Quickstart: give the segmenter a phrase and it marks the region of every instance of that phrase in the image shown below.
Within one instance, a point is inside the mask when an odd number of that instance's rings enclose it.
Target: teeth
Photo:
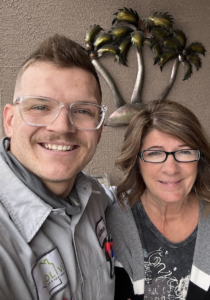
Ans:
[[[76,147],[74,146],[69,146],[63,145],[65,146],[60,145],[50,144],[43,144],[43,147],[51,150],[58,151],[70,151],[74,149]]]

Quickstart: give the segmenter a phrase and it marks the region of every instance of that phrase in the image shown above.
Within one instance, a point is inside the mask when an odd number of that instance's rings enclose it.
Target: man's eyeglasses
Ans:
[[[105,117],[105,113],[108,108],[104,105],[98,105],[93,103],[83,102],[75,102],[68,105],[49,98],[36,96],[22,96],[17,98],[14,104],[19,104],[20,114],[22,119],[26,124],[34,126],[47,126],[54,122],[59,115],[60,111],[62,107],[66,107],[68,109],[70,122],[78,129],[85,130],[95,130],[99,129],[103,122]]]
[[[184,163],[197,161],[200,159],[201,153],[199,150],[191,149],[183,149],[177,151],[169,152],[158,150],[145,150],[140,152],[139,155],[142,161],[152,163],[161,163],[166,161],[168,157],[168,155],[173,155],[175,161],[180,162],[186,162]]]

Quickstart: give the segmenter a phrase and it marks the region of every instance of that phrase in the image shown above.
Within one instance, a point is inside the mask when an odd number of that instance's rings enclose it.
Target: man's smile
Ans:
[[[55,151],[71,151],[73,150],[78,146],[74,145],[61,145],[46,143],[42,143],[41,146],[47,149]]]

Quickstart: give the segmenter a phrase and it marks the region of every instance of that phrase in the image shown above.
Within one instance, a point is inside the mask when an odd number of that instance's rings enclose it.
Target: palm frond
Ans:
[[[159,12],[153,12],[148,18],[149,21],[153,21],[152,22],[148,22],[147,20],[147,26],[150,30],[151,29],[155,26],[156,27],[160,27],[170,31],[172,30],[173,21],[173,17],[166,12],[167,13],[161,13],[163,12],[157,13]],[[151,25],[152,23],[152,27]]]
[[[138,51],[140,51],[140,49],[141,49],[143,45],[144,37],[143,33],[140,31],[135,31],[131,33],[131,41],[134,46],[135,46]]]
[[[144,44],[145,44],[152,50],[153,54],[154,66],[158,61],[159,63],[160,58],[162,54],[162,48],[158,41],[159,40],[155,37],[151,37],[153,38],[145,38],[144,40]]]
[[[119,57],[119,52],[120,52],[118,47],[116,45],[110,44],[105,44],[107,45],[103,45],[97,52],[99,57],[107,53],[107,54],[111,54],[115,56],[116,59],[120,58]]]
[[[165,29],[161,28],[153,28],[151,31],[152,35],[162,41],[163,40],[167,37],[169,33]]]
[[[102,46],[105,44],[108,44],[112,42],[113,38],[113,36],[109,33],[104,33],[102,34],[101,34],[95,39],[94,44],[95,49],[97,50]]]
[[[151,47],[151,49],[153,53],[154,66],[158,61],[159,63],[162,54],[162,50],[160,45],[157,43],[155,44]]]
[[[186,44],[186,40],[187,40],[186,36],[182,30],[174,30],[173,33],[173,37],[178,40],[179,43],[182,48],[184,48]]]
[[[132,9],[131,8],[129,9],[125,7],[123,8],[125,9],[120,9],[118,10],[120,11],[113,14],[117,16],[113,19],[112,24],[112,26],[115,22],[117,23],[121,22],[125,22],[134,25],[136,27],[138,27],[138,23],[139,19],[138,13]]]
[[[201,66],[201,60],[198,54],[196,53],[189,53],[191,54],[187,55],[187,60],[188,58],[189,62],[195,66],[196,70],[200,70],[199,69]]]
[[[197,42],[195,42],[191,44],[185,49],[187,50],[188,48],[190,52],[191,51],[195,53],[201,54],[205,56],[205,53],[206,51],[204,47],[201,43]]]
[[[158,39],[156,37],[152,36],[151,38],[144,38],[144,44],[146,44],[149,48],[150,46],[150,50],[154,44],[158,43]]]
[[[180,46],[178,40],[168,37],[170,38],[166,38],[164,41],[164,46],[168,49],[174,50],[174,51],[178,50]]]
[[[134,30],[131,27],[127,26],[118,26],[114,28],[109,32],[109,33],[114,36],[115,40],[118,41],[126,36],[132,32]]]
[[[130,48],[131,44],[131,36],[130,36],[126,38],[120,43],[119,47],[120,51],[119,59],[120,63],[124,64],[122,65],[127,65],[127,54]]]
[[[167,51],[163,53],[160,57],[159,65],[162,72],[162,69],[166,63],[170,60],[174,58],[176,58],[176,53],[173,51]]]
[[[86,32],[85,43],[89,43],[89,42],[93,43],[96,36],[102,29],[103,31],[103,29],[100,25],[96,25],[96,24],[94,25],[89,27],[89,28]]]
[[[182,62],[182,64],[184,68],[184,76],[183,81],[189,79],[191,77],[192,71],[192,66],[190,62],[186,59],[186,60]]]

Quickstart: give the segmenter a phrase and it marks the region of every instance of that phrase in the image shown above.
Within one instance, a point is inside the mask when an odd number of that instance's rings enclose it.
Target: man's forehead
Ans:
[[[46,65],[42,62],[37,62],[39,61],[31,63],[29,62],[28,62],[23,66],[21,71],[20,72],[17,77],[15,88],[15,98],[18,95],[30,79],[36,74],[37,74],[37,71],[39,71],[43,72],[43,67]]]
[[[97,95],[96,97],[99,103],[101,102],[101,98],[99,90],[98,84],[92,73],[79,67],[75,67],[63,68],[56,65],[50,62],[34,62],[25,69],[16,85],[16,92],[15,99],[17,96],[30,95],[37,95],[36,91],[38,92],[42,92],[42,90],[49,86],[53,89],[61,89],[61,86],[67,90],[68,88],[71,89],[72,79],[73,76],[77,83],[78,89],[80,92],[84,84],[88,88],[90,93],[93,93]],[[51,95],[44,95],[49,97]]]
[[[52,63],[48,62],[34,62],[34,63],[27,67],[23,73],[22,76],[22,81],[29,79],[32,77],[40,76],[40,73],[43,77],[48,77],[49,75],[53,76],[53,74],[57,73],[57,72],[65,74],[66,72],[73,71],[74,67],[66,68],[59,67]]]
[[[50,62],[34,62],[34,63],[28,66],[23,72],[20,77],[20,84],[21,88],[24,84],[34,83],[30,80],[33,80],[33,78],[38,78],[36,79],[40,81],[48,79],[51,77],[52,78],[58,74],[59,74],[59,77],[66,76],[66,75],[70,77],[71,77],[71,74],[76,73],[73,71],[78,70],[80,70],[85,73],[86,73],[86,77],[92,79],[93,74],[81,68],[72,66],[74,67],[63,68],[56,65]]]

